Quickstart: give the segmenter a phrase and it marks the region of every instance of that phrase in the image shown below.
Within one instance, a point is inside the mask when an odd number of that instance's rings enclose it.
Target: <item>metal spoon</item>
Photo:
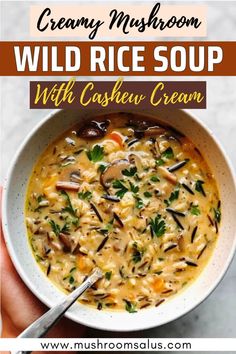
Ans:
[[[102,278],[103,274],[99,268],[95,268],[91,275],[77,288],[60,303],[48,311],[38,319],[34,322],[19,335],[18,338],[40,338],[44,336],[60,319],[71,306],[79,297],[81,295],[89,288],[99,279]],[[22,354],[31,353],[31,351],[18,351],[13,354]]]

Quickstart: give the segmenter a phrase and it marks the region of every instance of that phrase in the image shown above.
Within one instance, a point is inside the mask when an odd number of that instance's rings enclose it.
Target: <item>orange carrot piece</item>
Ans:
[[[108,136],[109,139],[113,140],[119,144],[121,148],[122,146],[123,148],[123,140],[120,134],[116,132],[111,132]]]

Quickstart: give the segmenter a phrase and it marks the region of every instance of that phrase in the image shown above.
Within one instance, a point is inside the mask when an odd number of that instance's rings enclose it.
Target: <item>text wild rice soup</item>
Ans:
[[[73,291],[97,265],[104,271],[104,278],[100,280],[80,298],[80,302],[95,306],[99,309],[125,309],[130,312],[151,306],[158,306],[171,295],[175,294],[197,277],[211,256],[217,237],[221,216],[219,195],[214,177],[199,151],[188,138],[173,130],[143,116],[122,113],[103,116],[68,131],[50,145],[42,155],[36,165],[29,183],[26,206],[26,219],[29,238],[35,258],[48,277],[63,290]]]

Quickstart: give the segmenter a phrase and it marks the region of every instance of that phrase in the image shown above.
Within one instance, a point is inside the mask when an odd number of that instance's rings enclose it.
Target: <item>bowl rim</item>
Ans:
[[[38,130],[45,123],[58,113],[64,111],[63,109],[55,109],[50,112],[31,129],[19,146],[13,158],[5,176],[2,191],[2,223],[3,235],[8,253],[15,268],[21,279],[32,293],[43,303],[49,308],[53,307],[54,304],[43,296],[36,290],[32,282],[28,278],[24,271],[24,269],[14,255],[15,253],[7,223],[7,193],[8,191],[12,173],[15,165],[25,146]],[[209,297],[223,279],[233,259],[236,249],[236,229],[234,232],[234,241],[231,250],[226,259],[223,266],[219,272],[218,276],[212,281],[212,285],[205,291],[203,295],[199,296],[197,301],[189,306],[181,313],[172,316],[171,320],[164,320],[156,325],[151,324],[148,326],[143,327],[142,323],[137,323],[136,326],[132,326],[132,328],[122,328],[122,324],[120,327],[110,329],[106,324],[101,324],[94,321],[88,321],[78,318],[75,314],[66,312],[65,317],[70,319],[85,326],[104,331],[123,332],[138,331],[145,330],[163,325],[169,323],[182,317],[200,305],[205,300]],[[223,157],[229,170],[230,176],[231,176],[234,190],[236,191],[236,177],[234,168],[228,155],[216,136],[206,124],[196,117],[196,115],[186,109],[179,109],[182,111],[190,118],[191,118],[204,130],[210,135]],[[141,112],[141,114],[151,115],[156,112],[148,111],[146,112]],[[110,110],[114,113],[121,110]],[[126,113],[132,110],[132,109],[125,110]]]

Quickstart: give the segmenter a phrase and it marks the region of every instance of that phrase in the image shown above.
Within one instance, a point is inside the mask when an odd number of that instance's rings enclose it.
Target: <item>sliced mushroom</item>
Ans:
[[[173,184],[176,184],[177,182],[177,177],[172,173],[168,171],[168,169],[162,166],[159,166],[158,170],[161,172],[163,177]]]
[[[151,124],[147,121],[143,120],[138,119],[140,120],[134,119],[129,119],[127,125],[135,129],[135,131],[145,131],[150,125]]]
[[[130,166],[130,162],[128,160],[124,159],[119,159],[121,160],[116,160],[107,167],[105,171],[101,174],[101,178],[100,179],[101,183],[105,188],[109,188],[110,186],[111,181],[117,179],[121,179],[122,177],[122,171]]]
[[[156,139],[154,143],[155,151],[155,158],[160,158],[161,156],[160,148],[159,143]]]
[[[138,172],[141,172],[142,170],[142,165],[141,158],[137,155],[133,153],[128,156],[128,157],[130,164],[132,164],[136,166]]]
[[[67,252],[71,251],[72,245],[71,239],[70,235],[66,234],[61,232],[60,234],[59,232],[59,238],[60,240],[63,244],[65,251],[69,251]]]
[[[154,121],[150,121],[142,120],[142,118],[140,115],[137,120],[137,115],[136,118],[133,118],[132,116],[131,120],[130,118],[127,125],[133,128],[135,137],[140,139],[144,137],[145,136],[155,136],[160,135],[166,133],[166,128],[156,124]]]
[[[56,184],[56,188],[59,190],[65,190],[78,191],[80,186],[80,184],[75,182],[65,181],[58,181]]]
[[[158,126],[152,126],[154,127],[149,127],[144,133],[145,137],[148,137],[161,135],[165,133],[166,131],[166,129],[162,127]]]
[[[80,172],[79,170],[75,171],[72,171],[70,174],[70,181],[72,182],[79,183],[77,182],[81,180]]]
[[[104,137],[107,131],[107,128],[109,124],[109,121],[107,120],[102,122],[92,121],[82,127],[76,132],[77,136],[81,137],[82,138],[94,139]]]
[[[59,238],[62,243],[64,247],[64,251],[74,253],[74,254],[77,253],[80,247],[80,246],[79,242],[74,240],[69,233],[61,233],[63,232],[59,233]]]

